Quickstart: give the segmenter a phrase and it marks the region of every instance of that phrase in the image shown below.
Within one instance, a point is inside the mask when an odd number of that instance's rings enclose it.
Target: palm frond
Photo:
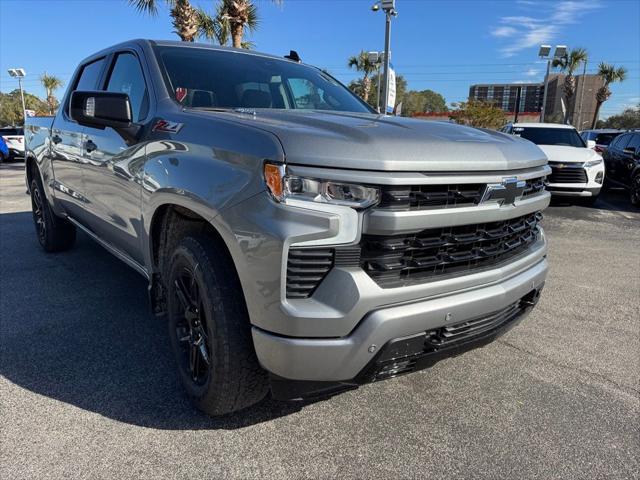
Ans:
[[[158,0],[128,0],[128,4],[133,7],[141,13],[146,13],[153,16],[157,15],[158,11]]]
[[[246,15],[246,21],[244,26],[251,32],[254,32],[258,27],[260,23],[256,5],[250,0],[245,0],[247,4]]]

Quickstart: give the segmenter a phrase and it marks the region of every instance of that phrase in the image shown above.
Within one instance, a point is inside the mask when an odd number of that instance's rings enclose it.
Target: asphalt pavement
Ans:
[[[293,404],[268,400],[247,411],[222,418],[209,418],[193,408],[183,393],[170,352],[166,326],[148,313],[145,280],[81,233],[73,251],[48,256],[38,247],[23,181],[23,164],[0,165],[0,478],[154,478],[454,478],[551,479],[640,478],[640,210],[633,209],[622,192],[610,192],[592,208],[558,203],[547,209],[544,224],[550,243],[550,274],[538,308],[521,324],[495,343],[440,363],[428,370],[367,386],[317,403]]]

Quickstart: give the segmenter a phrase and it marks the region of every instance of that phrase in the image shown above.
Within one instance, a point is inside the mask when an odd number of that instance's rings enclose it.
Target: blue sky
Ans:
[[[533,0],[478,1],[471,0],[397,0],[399,15],[392,23],[392,59],[398,73],[404,75],[412,89],[431,89],[443,94],[449,103],[466,99],[470,85],[474,83],[525,81],[542,81],[545,65],[536,58],[539,43],[565,44],[571,47],[586,47],[590,53],[589,72],[593,72],[601,60],[625,66],[629,71],[627,81],[613,87],[613,97],[603,106],[602,115],[608,116],[640,101],[640,0],[539,1]],[[123,0],[0,0],[0,90],[5,92],[16,88],[16,82],[5,73],[8,67],[24,67],[28,74],[25,83],[26,90],[44,96],[37,77],[44,71],[59,76],[66,84],[80,59],[106,46],[131,38],[175,39],[167,9],[162,7],[159,16],[152,18],[139,14]],[[384,16],[369,9],[374,0],[285,0],[280,7],[267,0],[257,0],[262,25],[250,38],[258,50],[276,54],[285,54],[291,49],[297,50],[305,62],[326,68],[345,84],[358,75],[346,67],[347,58],[361,50],[382,50],[384,38]],[[213,10],[214,0],[192,0],[193,4]]]

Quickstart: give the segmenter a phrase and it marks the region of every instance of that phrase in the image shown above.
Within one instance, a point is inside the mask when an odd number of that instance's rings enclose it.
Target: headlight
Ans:
[[[287,175],[284,166],[265,163],[264,170],[265,181],[270,192],[277,201],[285,203],[287,199],[294,199],[348,206],[355,208],[366,208],[379,202],[379,189],[362,185]]]
[[[600,159],[596,159],[591,161],[585,162],[583,165],[583,167],[587,168],[595,166],[601,164],[603,161],[601,157]]]

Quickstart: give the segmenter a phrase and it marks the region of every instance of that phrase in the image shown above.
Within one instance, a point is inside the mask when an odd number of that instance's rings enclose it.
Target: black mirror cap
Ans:
[[[114,128],[126,128],[132,125],[132,115],[130,101],[128,95],[124,93],[99,91],[74,91],[71,96],[70,105],[70,118],[81,125],[99,128],[111,127]]]

